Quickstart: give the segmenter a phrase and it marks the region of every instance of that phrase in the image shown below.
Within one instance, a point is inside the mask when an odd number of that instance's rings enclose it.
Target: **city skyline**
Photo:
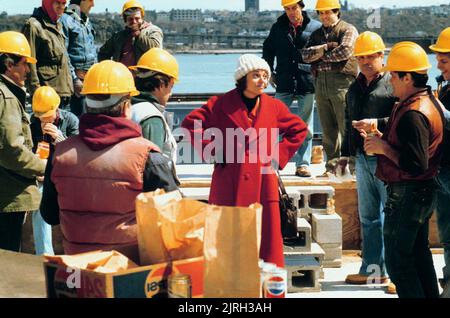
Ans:
[[[245,0],[229,0],[225,1],[217,0],[210,1],[200,0],[141,0],[141,2],[147,10],[166,11],[173,9],[188,9],[219,10],[244,11],[245,7]],[[31,14],[34,7],[41,6],[41,0],[17,0],[13,1],[7,0],[0,0],[0,12],[5,11],[9,14]],[[432,0],[428,1],[418,0],[401,1],[383,0],[378,0],[376,6],[382,6],[391,8],[394,6],[398,7],[425,6],[450,4],[450,0]],[[125,0],[95,0],[95,6],[92,11],[94,13],[102,13],[107,9],[111,12],[119,12]],[[283,10],[280,4],[281,0],[260,0],[260,11],[271,10]],[[364,8],[370,8],[375,6],[372,0],[349,0],[349,5]],[[317,0],[304,0],[307,9],[313,9]]]

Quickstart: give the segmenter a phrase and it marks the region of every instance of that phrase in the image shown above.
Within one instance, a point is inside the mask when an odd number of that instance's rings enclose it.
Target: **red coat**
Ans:
[[[189,113],[182,123],[182,127],[189,130],[193,146],[201,153],[212,141],[203,138],[201,143],[195,141],[193,137],[209,128],[219,129],[224,137],[223,146],[224,157],[228,156],[225,165],[216,164],[212,178],[209,200],[211,204],[230,206],[246,206],[258,202],[263,205],[262,234],[260,257],[266,261],[275,263],[279,266],[284,266],[283,247],[280,226],[278,184],[276,176],[270,168],[267,173],[262,173],[262,168],[271,165],[261,154],[260,145],[265,145],[269,151],[262,151],[274,156],[276,148],[272,147],[272,137],[278,142],[278,136],[269,128],[278,128],[282,138],[278,146],[279,156],[274,157],[282,170],[301,145],[307,135],[307,126],[299,117],[291,113],[286,105],[280,101],[265,94],[260,95],[260,104],[256,119],[252,125],[248,118],[248,111],[242,100],[239,92],[235,89],[219,97],[213,97],[203,106]],[[236,129],[241,127],[244,131],[253,127],[256,133],[242,140],[227,136],[226,128]],[[194,120],[201,121],[202,125],[200,129],[194,130]],[[241,155],[244,160],[237,161],[236,154]],[[232,147],[235,155],[230,157]],[[256,153],[254,146],[258,145]],[[251,160],[257,156],[257,160]]]

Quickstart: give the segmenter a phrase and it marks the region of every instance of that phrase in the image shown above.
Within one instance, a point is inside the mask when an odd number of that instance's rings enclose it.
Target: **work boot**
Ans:
[[[299,177],[311,177],[311,172],[309,171],[307,166],[301,166],[296,169],[295,175]]]
[[[314,164],[320,164],[322,163],[324,158],[323,153],[323,146],[319,145],[320,146],[314,146],[312,149],[311,163]]]
[[[367,275],[355,274],[351,274],[346,277],[345,283],[355,285],[377,284],[383,284],[387,282],[388,278],[384,276],[382,277],[375,277]]]
[[[388,294],[397,294],[396,287],[394,283],[390,282],[387,287],[386,292]]]

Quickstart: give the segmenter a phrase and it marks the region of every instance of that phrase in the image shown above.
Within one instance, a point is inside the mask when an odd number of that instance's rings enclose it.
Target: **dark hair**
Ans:
[[[296,3],[303,9],[305,6],[304,2],[302,1],[304,0],[301,0]]]
[[[70,4],[80,5],[80,4],[82,0],[70,0]]]
[[[16,65],[21,61],[23,57],[17,55],[4,53],[0,53],[0,74],[2,74],[6,73],[7,68],[8,64],[11,64]]]
[[[414,72],[397,72],[398,75],[400,79],[401,79],[406,76],[406,74],[410,73],[413,80],[414,86],[414,87],[419,88],[423,88],[427,87],[427,83],[429,78],[428,75],[429,74],[422,74]]]
[[[340,9],[332,9],[331,11],[335,13],[338,13],[338,17],[339,19],[341,18],[341,14]],[[320,11],[317,10],[316,12],[318,16],[319,15],[320,17]]]
[[[247,89],[247,76],[242,77],[241,79],[237,80],[236,84],[235,84],[237,89],[242,93],[243,92]]]
[[[140,91],[148,92],[152,92],[162,87],[162,86],[166,87],[170,84],[171,77],[161,73],[157,73],[156,75],[146,78],[142,78],[136,77],[135,80],[136,88]]]
[[[101,114],[112,117],[122,117],[124,113],[126,102],[130,102],[130,97],[128,96],[123,96],[115,105],[111,106],[102,108],[94,108],[88,107],[86,104],[86,113],[93,114]],[[111,96],[108,94],[96,94],[94,95],[89,95],[89,98],[100,101],[108,99]]]

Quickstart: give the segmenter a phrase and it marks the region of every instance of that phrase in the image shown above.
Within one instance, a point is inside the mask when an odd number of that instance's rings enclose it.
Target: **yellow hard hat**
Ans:
[[[426,53],[424,49],[417,44],[413,42],[406,41],[404,42],[400,42],[394,45],[387,59],[387,62],[382,71],[406,72],[411,72],[426,73],[427,69],[432,67],[429,61]]]
[[[373,54],[379,52],[383,52],[386,48],[384,43],[381,37],[376,33],[367,31],[360,34],[357,38],[355,42],[354,51],[354,56],[364,56]]]
[[[430,46],[429,48],[433,51],[441,53],[449,53],[450,51],[450,27],[448,27],[442,31],[439,36],[437,40],[436,44]]]
[[[53,88],[49,86],[40,86],[34,93],[32,100],[32,109],[35,116],[39,118],[42,117],[47,117],[51,116],[55,113],[59,106],[61,101],[59,96]]]
[[[179,67],[175,57],[168,52],[160,48],[152,48],[144,54],[140,58],[137,65],[128,67],[132,70],[144,69],[153,71],[161,73],[171,77],[178,81],[179,77]]]
[[[139,2],[134,0],[130,0],[130,1],[125,2],[122,9],[122,15],[123,15],[125,11],[131,8],[138,8],[142,11],[141,12],[143,18],[145,16],[145,12],[144,8]]]
[[[340,9],[341,8],[340,1],[338,0],[317,0],[316,6],[315,10],[320,11],[324,11],[336,9]]]
[[[31,56],[31,49],[27,39],[23,34],[18,32],[12,31],[8,31],[0,33],[0,53],[7,53],[25,57],[28,63],[36,64],[37,60]]]
[[[110,60],[104,60],[104,61],[94,64],[88,71],[85,76],[82,92],[83,95],[96,94],[129,94],[132,96],[140,95],[136,89],[133,76],[132,74],[124,64]]]
[[[281,3],[282,7],[287,7],[293,5],[297,3],[302,2],[302,0],[282,0]]]

